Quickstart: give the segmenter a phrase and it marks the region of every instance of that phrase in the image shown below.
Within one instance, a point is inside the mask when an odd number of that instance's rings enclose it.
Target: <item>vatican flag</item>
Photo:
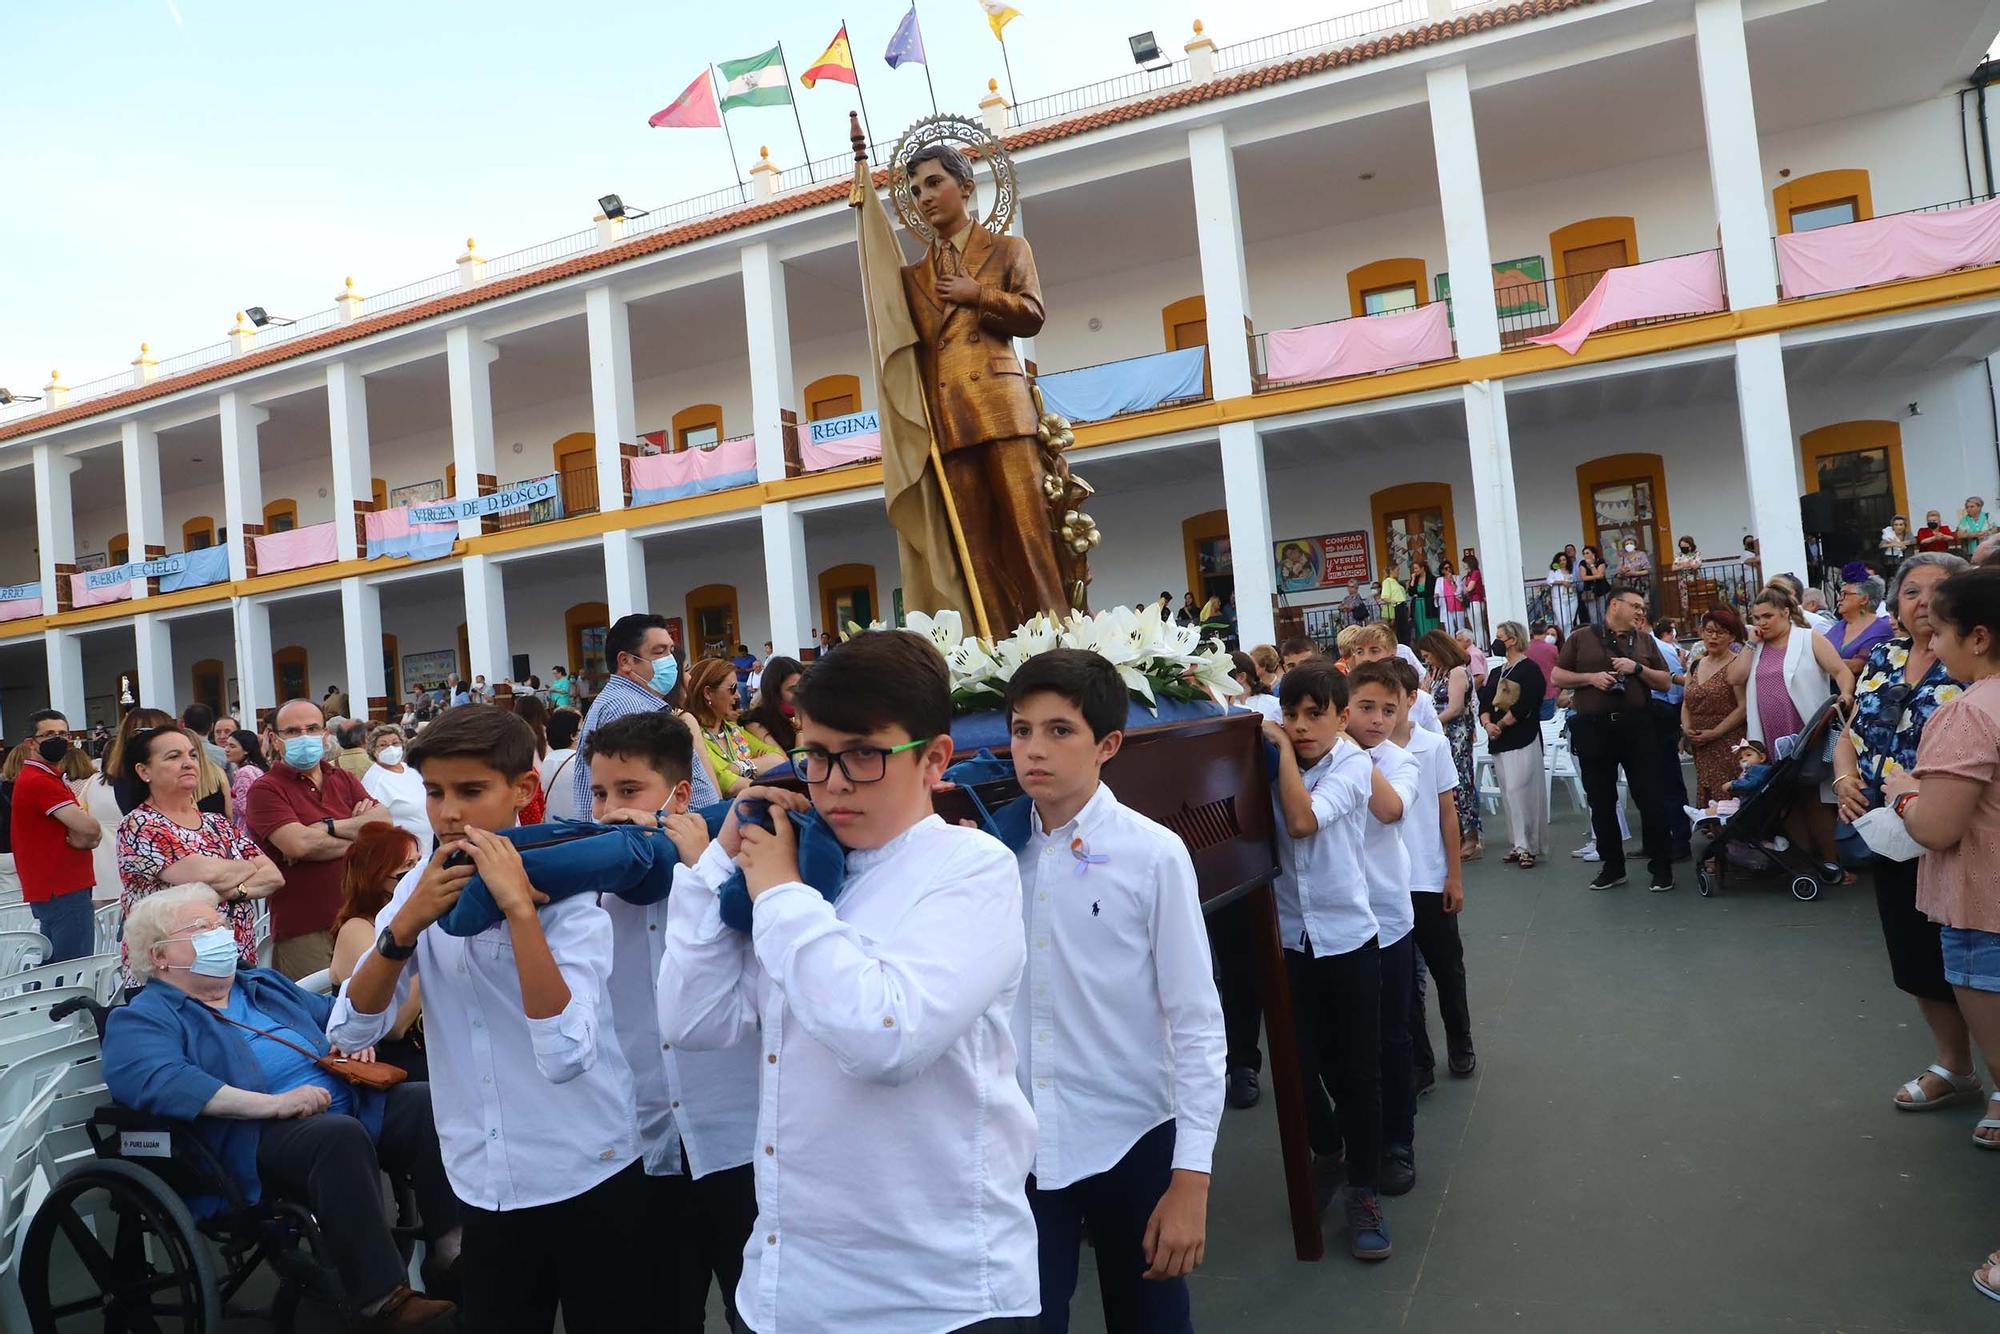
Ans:
[[[1009,21],[1020,16],[1018,10],[1001,0],[978,0],[997,39],[1002,38],[1002,30]]]

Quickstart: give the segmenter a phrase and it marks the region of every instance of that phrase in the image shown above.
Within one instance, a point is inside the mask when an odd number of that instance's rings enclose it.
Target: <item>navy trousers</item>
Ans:
[[[1030,1176],[1027,1195],[1038,1227],[1042,1334],[1068,1334],[1070,1301],[1077,1284],[1080,1252],[1086,1226],[1092,1238],[1107,1334],[1193,1334],[1186,1279],[1147,1280],[1143,1247],[1146,1225],[1170,1183],[1176,1129],[1171,1119],[1143,1135],[1114,1167],[1056,1190],[1041,1190]]]
[[[1416,935],[1413,929],[1394,944],[1379,949],[1380,983],[1380,1093],[1382,1142],[1388,1147],[1413,1145],[1415,1108],[1410,1010],[1415,988]]]

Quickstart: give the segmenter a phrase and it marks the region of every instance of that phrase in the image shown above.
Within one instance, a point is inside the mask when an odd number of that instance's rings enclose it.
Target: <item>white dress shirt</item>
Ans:
[[[435,926],[423,931],[382,1013],[359,1013],[348,1000],[351,977],[336,1001],[327,1030],[332,1044],[353,1052],[385,1038],[414,981],[420,976],[434,1116],[446,1171],[455,1195],[467,1205],[498,1212],[574,1199],[639,1158],[630,1070],[611,1032],[612,921],[588,894],[542,906],[540,923],[572,999],[559,1015],[541,1019],[526,1018],[511,939],[504,921],[471,937],[456,937]],[[421,865],[406,875],[374,923],[379,931],[388,927],[424,872]]]
[[[1409,866],[1408,888],[1412,892],[1442,892],[1447,876],[1446,850],[1439,818],[1438,796],[1456,791],[1457,769],[1449,742],[1442,735],[1413,728],[1407,744],[1402,747],[1417,763],[1416,799],[1399,827]]]
[[[1275,694],[1261,692],[1231,697],[1230,706],[1235,709],[1256,713],[1263,719],[1283,725],[1283,711]]]
[[[1362,865],[1362,844],[1372,781],[1369,754],[1343,734],[1330,751],[1302,775],[1318,825],[1316,832],[1303,838],[1286,836],[1282,803],[1274,786],[1272,799],[1277,812],[1279,876],[1275,888],[1282,943],[1288,949],[1303,950],[1309,945],[1316,956],[1349,953],[1377,935],[1378,926],[1370,902]]]
[[[1012,1019],[1021,1086],[1034,1106],[1036,1121],[1035,1176],[1039,1189],[1059,1189],[1115,1167],[1144,1135],[1172,1117],[1175,1122],[1174,1168],[1208,1173],[1223,1103],[1226,1040],[1194,871],[1186,846],[1175,833],[1125,807],[1102,782],[1074,820],[1052,831],[1043,831],[1039,811],[1031,817],[1031,838],[1019,854],[1027,944],[1026,970]]]
[[[537,762],[537,772],[544,793],[547,820],[568,819],[586,820],[590,818],[590,808],[587,802],[579,808],[574,784],[572,780],[575,767],[580,761],[574,748],[552,749]]]
[[[428,818],[427,797],[421,776],[413,766],[405,764],[399,772],[394,772],[375,762],[362,774],[362,784],[367,794],[387,809],[394,825],[412,834],[419,841],[418,857],[420,861],[427,859],[433,850],[434,835]]]
[[[1033,1115],[1017,1083],[1009,1018],[1024,964],[1019,875],[1013,854],[990,836],[928,817],[880,849],[848,853],[845,886],[833,905],[803,883],[777,885],[758,897],[748,937],[722,925],[717,888],[733,869],[718,840],[695,867],[677,870],[658,988],[661,1036],[681,1047],[729,1048],[761,1027],[762,1075],[755,1161],[759,1212],[737,1291],[737,1310],[756,1334],[855,1330],[878,1334],[941,1334],[987,1318],[1039,1313],[1037,1236],[1024,1191],[1035,1147]]]
[[[1438,716],[1435,704],[1428,690],[1420,688],[1415,694],[1411,708],[1413,727],[1440,735],[1444,735],[1444,727]],[[1468,707],[1474,707],[1474,701],[1468,700]]]
[[[686,1050],[664,1041],[659,1032],[656,982],[664,955],[669,902],[637,906],[610,894],[599,898],[613,925],[612,1024],[632,1074],[641,1150],[649,1176],[689,1175],[697,1178],[752,1162],[757,1123],[759,1046],[754,1035],[718,1052]]]
[[[1410,896],[1410,862],[1403,843],[1401,826],[1407,819],[1428,817],[1435,823],[1434,801],[1430,812],[1419,811],[1420,767],[1413,754],[1387,739],[1367,752],[1376,769],[1380,770],[1402,800],[1404,820],[1386,824],[1368,813],[1363,840],[1362,858],[1370,905],[1377,922],[1379,946],[1385,949],[1398,943],[1414,927],[1414,911]]]

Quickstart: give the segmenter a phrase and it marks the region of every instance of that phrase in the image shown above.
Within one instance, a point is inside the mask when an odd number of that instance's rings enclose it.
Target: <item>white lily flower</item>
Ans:
[[[946,656],[952,677],[952,685],[955,690],[980,685],[993,685],[1000,667],[987,644],[975,638],[960,641],[947,651]]]
[[[1117,669],[1121,677],[1131,691],[1141,696],[1149,706],[1156,706],[1157,702],[1154,695],[1151,682],[1139,671],[1132,666],[1120,664]]]
[[[904,629],[930,638],[940,651],[948,653],[964,639],[963,617],[957,610],[945,610],[934,616],[918,611],[906,613]]]

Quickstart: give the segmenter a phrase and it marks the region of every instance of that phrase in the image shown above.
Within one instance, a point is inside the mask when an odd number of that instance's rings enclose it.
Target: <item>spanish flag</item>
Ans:
[[[844,23],[825,52],[801,75],[801,83],[810,90],[820,78],[845,82],[858,87],[848,35]]]
[[[1019,11],[1002,0],[978,0],[996,37],[1001,39],[1004,26],[1014,18],[1019,17]]]

